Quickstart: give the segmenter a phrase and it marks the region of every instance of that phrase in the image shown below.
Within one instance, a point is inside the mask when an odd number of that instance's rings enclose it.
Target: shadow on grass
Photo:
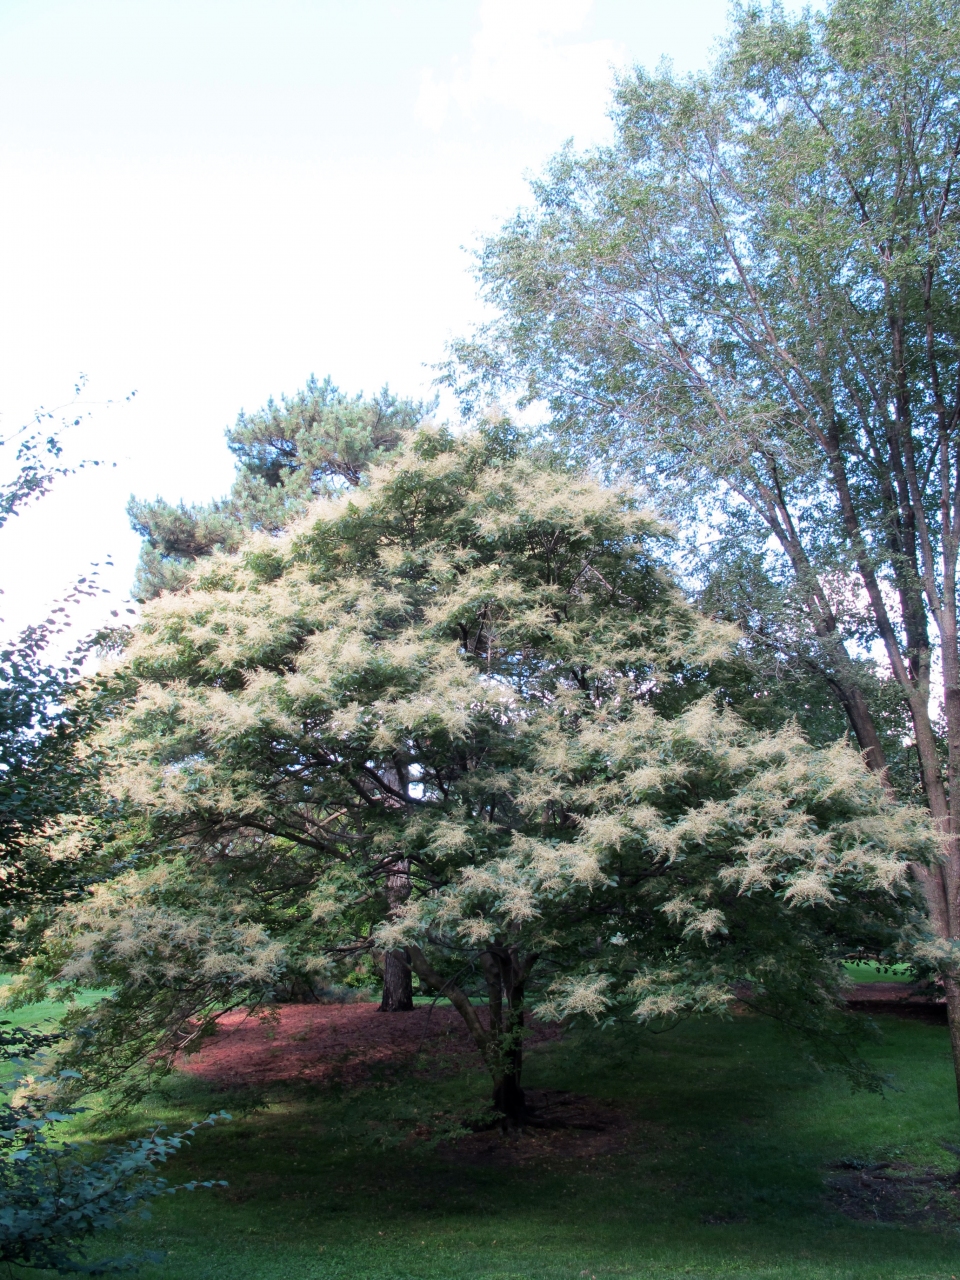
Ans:
[[[327,1280],[401,1280],[592,1277],[801,1277],[817,1280],[899,1280],[960,1275],[960,1235],[933,1225],[851,1221],[831,1206],[824,1187],[828,1168],[839,1160],[890,1160],[948,1168],[957,1164],[938,1144],[958,1139],[958,1123],[946,1031],[939,1027],[881,1019],[884,1037],[873,1056],[897,1086],[882,1097],[852,1093],[840,1078],[820,1076],[771,1025],[751,1016],[727,1022],[697,1020],[659,1038],[633,1028],[586,1032],[539,1046],[529,1054],[525,1081],[533,1089],[563,1090],[601,1100],[623,1126],[623,1140],[612,1150],[493,1164],[458,1159],[449,1133],[457,1118],[483,1109],[488,1085],[480,1069],[447,1071],[435,1059],[383,1075],[355,1089],[212,1090],[187,1077],[176,1077],[113,1137],[140,1131],[148,1117],[173,1123],[222,1107],[237,1115],[233,1124],[201,1137],[170,1171],[172,1177],[227,1177],[230,1189],[178,1198],[160,1206],[152,1221],[124,1231],[132,1248],[165,1250],[166,1263],[144,1269],[145,1280]]]

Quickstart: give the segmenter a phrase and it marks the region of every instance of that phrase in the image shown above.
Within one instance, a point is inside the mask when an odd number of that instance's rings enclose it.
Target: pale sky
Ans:
[[[92,561],[115,560],[105,579],[114,595],[77,615],[78,627],[92,626],[129,592],[139,545],[123,513],[129,495],[201,502],[227,492],[234,472],[222,433],[238,414],[327,373],[347,392],[374,391],[387,382],[399,394],[430,395],[431,370],[451,337],[468,332],[479,315],[468,250],[526,200],[526,181],[568,137],[583,147],[604,139],[613,68],[671,58],[680,71],[704,66],[726,23],[726,0],[348,0],[0,0],[0,354],[0,434],[8,435],[38,407],[64,403],[82,372],[92,416],[74,435],[71,456],[101,458],[117,466],[79,474],[0,532],[0,635],[41,617],[51,602]]]

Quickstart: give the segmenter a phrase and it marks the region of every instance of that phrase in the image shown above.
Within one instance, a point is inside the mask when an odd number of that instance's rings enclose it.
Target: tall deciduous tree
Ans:
[[[178,589],[187,581],[197,558],[217,550],[235,551],[247,529],[274,533],[299,516],[314,497],[356,485],[371,465],[397,447],[402,432],[418,425],[431,406],[393,396],[387,388],[372,398],[345,395],[327,378],[321,383],[312,375],[303,390],[250,414],[241,412],[234,426],[226,432],[228,443],[237,460],[237,475],[229,496],[205,506],[132,499],[127,509],[134,529],[145,539],[134,591],[140,599],[151,599],[162,590]]]
[[[646,479],[689,525],[710,518],[721,545],[722,574],[714,598],[739,596],[745,622],[756,612],[753,587],[762,595],[756,639],[818,674],[839,702],[871,767],[892,781],[884,749],[883,708],[864,672],[864,651],[880,653],[905,710],[925,797],[944,839],[944,860],[917,874],[925,890],[933,936],[929,945],[945,983],[957,1077],[960,1088],[960,666],[957,573],[960,539],[960,7],[955,0],[837,0],[823,13],[788,19],[780,8],[744,8],[712,73],[680,79],[668,72],[630,74],[619,85],[614,106],[615,142],[588,155],[561,154],[535,188],[536,205],[485,247],[480,272],[500,318],[459,351],[477,387],[486,379],[550,401],[556,427],[576,449]]]
[[[283,537],[251,536],[236,555],[212,555],[187,589],[152,602],[114,674],[129,702],[101,735],[101,814],[65,824],[67,849],[84,842],[129,868],[63,911],[20,994],[35,999],[44,984],[109,986],[112,998],[74,1017],[85,1025],[66,1058],[92,1086],[141,1061],[156,1067],[233,1005],[261,998],[281,976],[375,949],[391,951],[459,1009],[491,1074],[494,1102],[509,1122],[527,1115],[520,1078],[524,1016],[532,999],[545,1017],[623,1013],[647,1021],[724,1008],[748,980],[756,1005],[811,1033],[829,1031],[849,954],[889,955],[913,907],[906,860],[931,855],[931,827],[922,812],[897,805],[845,744],[815,750],[792,728],[761,734],[717,703],[703,677],[736,639],[728,626],[708,621],[681,598],[660,565],[665,531],[629,488],[607,488],[530,449],[503,424],[462,438],[425,427],[360,489],[317,505]],[[409,894],[390,893],[390,875],[409,876]]]

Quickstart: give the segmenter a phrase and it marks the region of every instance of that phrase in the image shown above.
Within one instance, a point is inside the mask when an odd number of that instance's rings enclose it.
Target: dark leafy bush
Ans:
[[[142,1216],[148,1216],[147,1205],[153,1198],[199,1187],[226,1186],[224,1182],[192,1181],[172,1186],[157,1174],[157,1167],[179,1151],[199,1129],[230,1118],[226,1111],[213,1114],[183,1131],[166,1135],[160,1125],[143,1137],[109,1148],[95,1159],[85,1159],[78,1143],[57,1140],[53,1135],[57,1126],[70,1119],[71,1112],[47,1111],[16,1091],[23,1078],[15,1075],[1,1086],[5,1097],[0,1107],[0,1262],[23,1267],[100,1275],[135,1269],[139,1260],[131,1255],[88,1262],[84,1246],[96,1233],[116,1227],[126,1216],[139,1209]],[[0,1060],[22,1067],[26,1057],[46,1048],[55,1036],[0,1024]]]

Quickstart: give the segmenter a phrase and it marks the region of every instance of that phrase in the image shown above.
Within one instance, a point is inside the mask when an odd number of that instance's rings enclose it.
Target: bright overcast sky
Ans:
[[[123,514],[128,495],[203,502],[228,490],[233,468],[222,434],[238,412],[300,387],[311,372],[332,377],[346,392],[373,391],[386,383],[403,394],[429,394],[430,369],[451,336],[467,332],[478,313],[467,249],[525,200],[525,181],[567,137],[585,146],[604,138],[612,68],[670,57],[682,71],[704,65],[727,19],[723,0],[322,0],[0,0],[0,153],[4,197],[0,214],[0,433],[8,435],[38,407],[67,401],[77,374],[87,374],[92,417],[75,435],[72,456],[105,458],[116,468],[79,475],[0,532],[3,632],[35,619],[87,564],[113,554],[112,603],[96,606],[99,617],[128,593],[139,545]]]

